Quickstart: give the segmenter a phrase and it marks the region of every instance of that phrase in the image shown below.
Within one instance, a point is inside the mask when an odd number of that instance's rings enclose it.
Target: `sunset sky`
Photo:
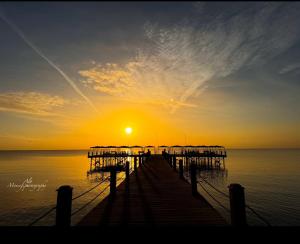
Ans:
[[[84,149],[94,145],[111,145],[135,144],[150,145],[167,144],[222,145],[228,148],[259,148],[300,147],[300,3],[262,2],[233,3],[227,2],[173,2],[118,3],[84,2],[0,2],[0,149]],[[124,133],[127,127],[133,128],[131,134]]]

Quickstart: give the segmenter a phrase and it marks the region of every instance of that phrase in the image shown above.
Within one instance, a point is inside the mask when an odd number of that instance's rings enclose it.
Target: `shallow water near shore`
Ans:
[[[89,168],[89,163],[86,150],[67,150],[65,151],[0,151],[0,192],[1,196],[0,207],[0,225],[22,226],[30,223],[50,208],[56,205],[56,190],[59,186],[67,184],[73,186],[73,195],[75,196],[90,188],[103,179],[106,175],[100,175],[86,176]],[[233,149],[226,152],[228,156],[225,161],[226,170],[221,172],[215,171],[202,171],[201,175],[220,190],[228,193],[228,184],[233,183],[239,183],[245,188],[246,202],[273,225],[282,226],[300,225],[300,149],[253,149],[249,150]],[[108,183],[104,183],[100,186],[72,203],[74,211],[97,195]],[[84,209],[72,217],[72,224],[76,224],[81,218],[106,196],[107,191]],[[201,187],[197,187],[200,193],[230,222],[229,214],[206,194]],[[229,200],[216,192],[207,185],[203,183],[207,190],[225,206],[229,208]],[[36,224],[37,225],[54,225],[55,211]],[[265,225],[251,213],[247,211],[248,222],[252,225]],[[31,187],[24,188],[20,187],[24,181],[31,182]]]

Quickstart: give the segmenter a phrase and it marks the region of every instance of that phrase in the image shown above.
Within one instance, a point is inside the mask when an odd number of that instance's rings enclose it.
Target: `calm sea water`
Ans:
[[[89,165],[87,157],[87,151],[0,151],[0,225],[27,225],[56,204],[56,189],[61,185],[67,184],[73,186],[73,196],[77,195],[93,186],[106,175],[100,175],[86,176]],[[205,178],[219,189],[227,193],[229,183],[239,183],[245,187],[246,202],[264,217],[273,225],[300,225],[300,150],[293,149],[287,150],[280,150],[227,150],[228,156],[226,160],[226,171],[200,172]],[[76,210],[94,197],[108,184],[104,184],[83,197],[73,202],[73,209]],[[109,190],[86,208],[72,217],[72,224],[76,224],[84,215],[108,194]],[[207,195],[202,188],[198,187],[199,192],[230,222],[229,214]],[[40,184],[40,189],[27,188],[22,191],[20,188],[13,187],[13,184],[21,184],[26,180],[32,178],[32,184]],[[229,207],[229,200],[213,190],[206,184],[202,183],[216,199],[220,201],[225,207]],[[54,225],[55,211],[40,221],[35,225]],[[252,214],[247,212],[248,222],[252,225],[265,225]]]

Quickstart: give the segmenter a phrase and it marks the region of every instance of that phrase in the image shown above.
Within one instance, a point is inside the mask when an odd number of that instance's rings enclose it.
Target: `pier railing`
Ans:
[[[192,159],[190,162],[186,159],[185,164],[189,166],[187,170],[187,174],[185,173],[183,160],[180,156],[178,161],[176,155],[172,154],[164,153],[163,155],[166,160],[170,166],[174,171],[178,171],[180,179],[187,181],[191,184],[192,195],[198,195],[198,184],[202,189],[210,198],[230,215],[231,219],[231,224],[234,226],[247,226],[246,210],[251,211],[257,219],[258,219],[266,225],[271,226],[270,222],[250,206],[245,203],[245,199],[244,188],[239,184],[231,184],[228,186],[229,194],[226,193],[220,190],[212,184],[206,179],[197,173],[197,170],[201,170],[201,167],[197,167],[197,163]],[[227,207],[210,192],[206,186],[213,190],[217,193],[229,200],[230,208]]]
[[[108,156],[112,154],[119,156],[122,154],[126,156],[132,156],[143,153],[149,151],[153,154],[161,154],[165,152],[169,154],[176,154],[176,155],[192,153],[197,153],[201,155],[210,155],[210,156],[214,155],[222,157],[226,157],[226,151],[223,146],[213,145],[208,146],[202,145],[197,146],[193,145],[182,145],[166,146],[164,145],[156,147],[150,145],[146,146],[141,146],[135,145],[137,146],[96,146],[90,147],[88,154],[89,158],[95,157],[103,155],[104,156]]]
[[[71,226],[71,217],[75,215],[79,212],[85,208],[106,192],[110,188],[109,195],[112,196],[116,194],[117,182],[124,180],[128,180],[130,175],[133,171],[137,169],[137,165],[136,163],[132,169],[128,160],[125,165],[125,176],[117,178],[117,169],[112,167],[110,171],[110,176],[105,178],[94,186],[87,190],[74,197],[72,197],[73,192],[73,188],[71,186],[67,185],[60,186],[57,190],[57,203],[55,207],[51,208],[39,217],[30,223],[29,226],[32,226],[56,210],[56,214],[55,225],[58,226]],[[104,184],[105,182],[109,182],[99,193],[86,203],[74,211],[72,213],[72,202],[82,197],[96,189]]]

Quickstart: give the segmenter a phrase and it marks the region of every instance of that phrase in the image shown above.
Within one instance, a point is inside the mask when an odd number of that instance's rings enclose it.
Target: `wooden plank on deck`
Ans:
[[[128,188],[125,181],[118,186],[116,195],[113,197],[107,197],[102,201],[78,223],[79,226],[157,226],[212,226],[227,225],[226,221],[219,214],[201,195],[196,196],[192,196],[190,184],[180,179],[178,173],[174,172],[162,156],[156,155],[150,157],[147,162],[130,175]]]

